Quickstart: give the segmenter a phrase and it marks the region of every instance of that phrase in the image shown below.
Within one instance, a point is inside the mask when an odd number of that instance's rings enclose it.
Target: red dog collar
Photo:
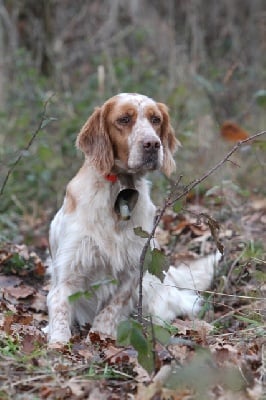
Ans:
[[[113,174],[107,174],[106,176],[105,174],[105,179],[113,183],[114,183],[116,182],[118,178],[117,175]]]

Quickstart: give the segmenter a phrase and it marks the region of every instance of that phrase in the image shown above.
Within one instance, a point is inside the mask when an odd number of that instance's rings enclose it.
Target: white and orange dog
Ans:
[[[118,323],[129,316],[136,306],[137,300],[140,256],[145,240],[134,233],[134,227],[140,227],[147,232],[151,231],[155,214],[155,207],[150,198],[149,185],[144,177],[147,172],[160,169],[168,176],[176,168],[173,156],[178,144],[173,132],[166,106],[143,95],[122,93],[106,101],[102,107],[96,109],[82,128],[77,138],[77,146],[85,155],[85,162],[77,174],[68,184],[63,205],[52,221],[50,230],[51,268],[52,285],[48,297],[49,322],[48,335],[50,343],[67,342],[71,336],[71,326],[75,321],[82,325],[90,322],[93,330],[108,335],[115,336]],[[192,288],[204,289],[210,282],[212,273],[198,270],[193,278],[189,269],[171,267],[166,275],[163,283],[156,277],[146,272],[143,283],[144,303],[144,315],[152,314],[155,318],[169,321],[179,314],[191,316],[199,310],[198,294]],[[81,296],[75,301],[70,302],[68,297],[78,292],[88,292],[90,296]]]

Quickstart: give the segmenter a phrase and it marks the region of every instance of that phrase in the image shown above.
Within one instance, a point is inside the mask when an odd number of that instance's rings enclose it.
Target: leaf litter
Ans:
[[[205,300],[202,315],[193,321],[177,318],[169,328],[169,340],[167,344],[158,341],[154,343],[155,370],[150,374],[139,364],[137,351],[129,345],[119,346],[114,340],[89,331],[89,326],[77,329],[68,345],[52,348],[47,346],[46,336],[43,330],[47,323],[46,297],[49,285],[43,251],[24,245],[1,243],[0,253],[0,399],[85,399],[186,400],[208,399],[221,400],[262,400],[265,389],[266,348],[265,343],[265,241],[266,205],[264,198],[252,198],[243,205],[243,199],[236,200],[229,211],[227,204],[211,204],[212,216],[209,215],[210,204],[194,203],[191,196],[185,210],[175,213],[167,210],[155,235],[172,266],[202,262],[219,250],[224,253],[215,273],[215,277],[210,289],[203,294]]]

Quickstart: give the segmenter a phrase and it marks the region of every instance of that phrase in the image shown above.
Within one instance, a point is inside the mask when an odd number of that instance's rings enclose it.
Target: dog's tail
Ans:
[[[170,266],[162,283],[157,277],[146,272],[143,281],[143,306],[144,312],[148,315],[152,315],[156,323],[169,322],[179,315],[186,315],[192,318],[198,315],[202,305],[202,299],[199,291],[205,290],[210,286],[213,279],[216,266],[221,258],[221,253],[217,252],[208,256],[192,261],[184,262],[176,267]]]

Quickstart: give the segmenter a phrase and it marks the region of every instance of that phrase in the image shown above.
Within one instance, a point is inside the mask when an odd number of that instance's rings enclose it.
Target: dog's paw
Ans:
[[[109,319],[108,321],[101,317],[103,316],[99,315],[100,316],[96,317],[93,323],[91,330],[91,332],[96,332],[100,334],[111,338],[116,338],[117,332],[117,323],[114,322]]]

